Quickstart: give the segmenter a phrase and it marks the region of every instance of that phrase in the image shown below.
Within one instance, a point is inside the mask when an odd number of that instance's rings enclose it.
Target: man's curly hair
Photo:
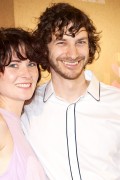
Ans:
[[[47,44],[51,42],[53,33],[55,35],[57,39],[62,38],[65,33],[65,29],[69,26],[70,22],[72,25],[67,30],[69,31],[70,35],[74,37],[77,32],[83,27],[85,28],[88,34],[89,46],[89,59],[88,64],[92,63],[94,59],[98,59],[100,51],[101,50],[99,45],[100,35],[99,37],[100,32],[97,32],[95,27],[93,24],[92,20],[82,11],[67,3],[53,3],[51,7],[47,8],[46,9],[40,17],[39,22],[36,29],[33,33],[33,36],[35,40],[35,48],[38,53],[40,61],[41,61],[41,66],[44,70],[48,70],[48,72],[50,72],[49,55]],[[98,54],[97,58],[96,58],[95,57],[96,52]]]

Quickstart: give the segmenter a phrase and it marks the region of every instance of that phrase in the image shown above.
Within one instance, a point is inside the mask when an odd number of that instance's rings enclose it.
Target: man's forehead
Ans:
[[[83,34],[84,32],[87,33],[86,29],[84,27],[80,28],[77,32],[73,33],[75,32],[71,33],[69,30],[69,28],[65,29],[61,37],[61,31],[57,30],[58,31],[54,31],[56,32],[52,34],[52,39],[62,39],[64,35],[65,36],[69,36],[74,37],[78,35],[79,34]],[[87,34],[86,33],[86,35],[87,35]]]
[[[75,35],[76,35],[84,31],[87,32],[85,28],[84,27],[80,28],[76,33],[75,31]],[[64,34],[64,35],[68,35],[69,36],[71,34],[68,28],[67,30]],[[74,33],[74,32],[73,31],[73,33]]]

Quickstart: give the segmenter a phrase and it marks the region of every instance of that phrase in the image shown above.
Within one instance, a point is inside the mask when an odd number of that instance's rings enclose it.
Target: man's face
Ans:
[[[76,79],[80,76],[84,69],[88,61],[89,55],[89,49],[88,34],[85,29],[86,28],[82,28],[76,33],[75,37],[73,37],[67,32],[63,35],[62,39],[56,39],[56,36],[54,35],[52,36],[52,40],[48,45],[49,55],[49,59],[51,74],[55,76],[56,75],[58,75],[62,77],[63,78],[72,80]]]

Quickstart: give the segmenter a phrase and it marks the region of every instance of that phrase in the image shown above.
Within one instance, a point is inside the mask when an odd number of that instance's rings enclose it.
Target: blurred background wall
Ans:
[[[116,86],[120,87],[120,0],[62,0],[64,1],[56,0],[0,0],[0,26],[10,26],[21,27],[25,29],[29,28],[31,29],[35,29],[37,23],[37,19],[40,15],[46,8],[48,6],[52,3],[63,2],[67,2],[86,12],[93,21],[98,31],[102,31],[100,44],[101,46],[101,53],[100,58],[91,65],[90,65],[86,68],[93,70],[93,71],[97,76],[100,80],[108,84],[112,84]],[[47,73],[43,73],[42,78],[42,83],[49,79],[49,77]]]
[[[10,26],[14,26],[15,25],[14,10],[14,5],[13,0],[0,0],[0,26],[4,26],[5,27]]]

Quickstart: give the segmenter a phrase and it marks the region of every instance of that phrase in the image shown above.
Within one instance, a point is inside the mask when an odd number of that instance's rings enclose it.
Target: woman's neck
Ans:
[[[20,117],[21,115],[24,103],[23,101],[18,101],[11,99],[13,100],[6,98],[0,97],[0,108],[2,108],[10,112],[15,114],[16,116]]]

